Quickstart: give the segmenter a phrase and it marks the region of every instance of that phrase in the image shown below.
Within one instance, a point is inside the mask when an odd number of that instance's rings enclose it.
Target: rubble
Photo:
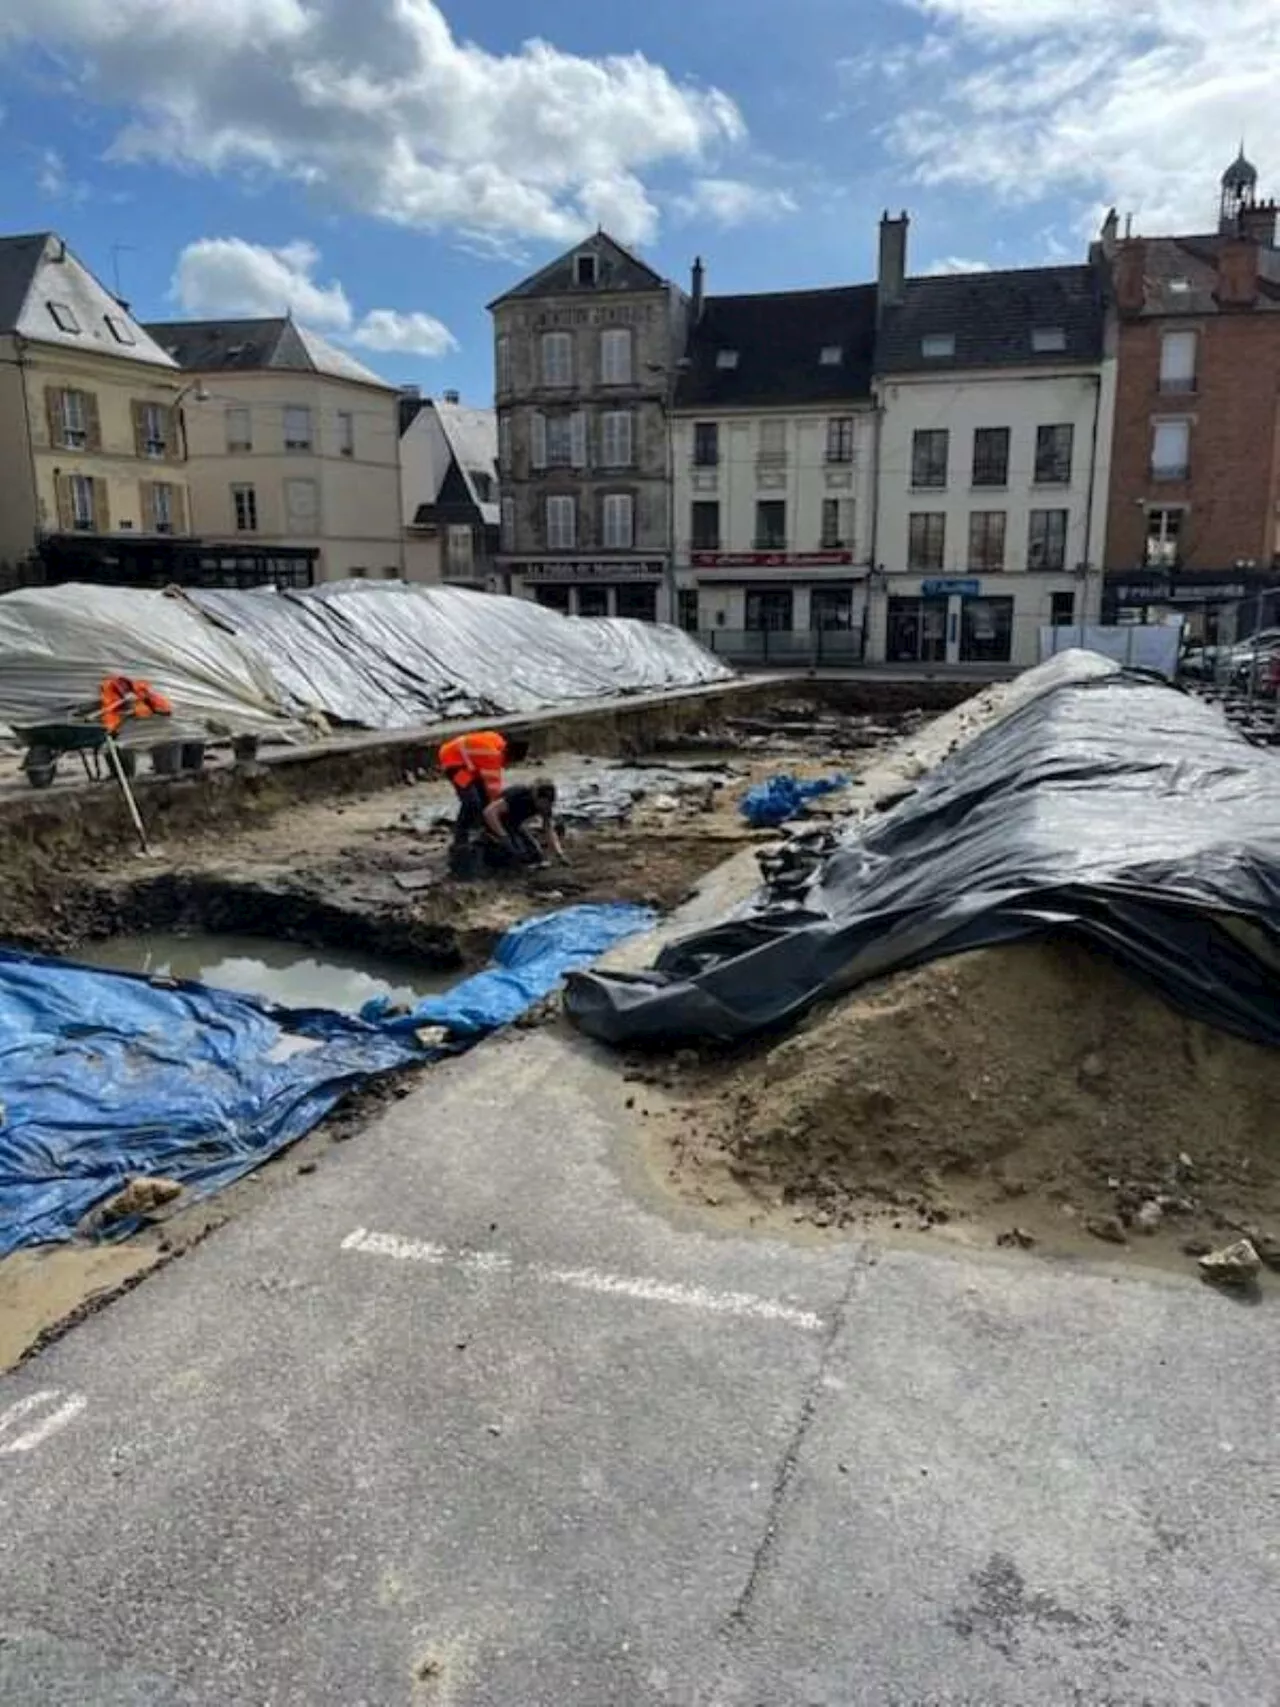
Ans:
[[[1199,1273],[1206,1282],[1223,1287],[1248,1288],[1255,1284],[1261,1268],[1260,1256],[1249,1239],[1240,1239],[1225,1247],[1202,1256],[1199,1260]]]

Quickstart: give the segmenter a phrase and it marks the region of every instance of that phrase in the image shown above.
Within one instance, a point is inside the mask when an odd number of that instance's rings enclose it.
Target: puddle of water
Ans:
[[[373,997],[386,995],[393,1003],[411,1006],[424,997],[447,990],[463,975],[458,971],[436,972],[351,951],[332,949],[316,950],[275,939],[217,934],[180,935],[154,933],[121,936],[86,946],[74,957],[88,965],[155,976],[193,979],[212,986],[255,996],[289,1007],[318,1007],[354,1013]]]

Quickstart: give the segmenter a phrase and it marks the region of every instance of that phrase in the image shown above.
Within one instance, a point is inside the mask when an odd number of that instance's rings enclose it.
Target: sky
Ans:
[[[600,224],[680,282],[701,253],[712,293],[838,285],[871,279],[881,210],[911,211],[911,273],[1077,261],[1112,203],[1144,233],[1212,228],[1219,175],[1243,140],[1268,190],[1280,187],[1280,144],[1271,115],[1280,72],[1278,0],[697,0],[539,0],[26,0],[2,0],[0,21],[0,232],[52,229],[144,319],[285,312],[339,342],[389,380],[488,402],[493,383],[487,302]]]

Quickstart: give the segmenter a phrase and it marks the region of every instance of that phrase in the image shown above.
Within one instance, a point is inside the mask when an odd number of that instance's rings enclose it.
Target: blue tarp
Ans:
[[[740,804],[740,811],[753,828],[777,827],[788,820],[803,815],[807,801],[847,787],[849,778],[842,774],[809,781],[800,781],[789,774],[781,774],[770,778],[749,790]]]
[[[611,905],[577,907],[521,923],[502,940],[492,968],[427,1001],[406,1020],[369,1020],[322,1010],[289,1010],[195,983],[160,988],[143,977],[0,949],[0,1255],[25,1245],[66,1240],[89,1211],[136,1175],[178,1179],[193,1198],[213,1193],[312,1129],[346,1093],[375,1075],[432,1057],[413,1034],[418,1027],[438,1024],[466,1042],[509,1022],[557,985],[564,971],[585,964],[616,942],[649,926],[654,915],[642,907]]]

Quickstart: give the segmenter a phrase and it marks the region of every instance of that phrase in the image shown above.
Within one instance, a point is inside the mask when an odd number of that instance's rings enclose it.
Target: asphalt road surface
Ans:
[[[579,1042],[543,1031],[510,1036],[440,1069],[371,1132],[333,1151],[317,1175],[269,1198],[0,1384],[0,1702],[6,1707],[969,1707],[1251,1707],[1280,1701],[1275,1307],[1245,1308],[1185,1281],[854,1245],[808,1248],[682,1226],[629,1175],[619,1082]]]

